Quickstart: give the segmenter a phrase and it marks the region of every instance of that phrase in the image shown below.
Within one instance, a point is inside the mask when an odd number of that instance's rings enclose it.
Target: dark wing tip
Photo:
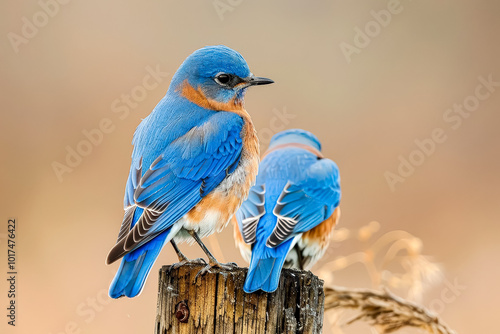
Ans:
[[[106,265],[109,265],[115,262],[115,260],[111,260],[113,259],[109,256],[111,255],[109,253],[108,255],[105,262]]]
[[[113,263],[122,257],[127,253],[124,247],[125,238],[124,238],[118,242],[110,251],[107,256],[106,260],[106,264],[109,265]]]

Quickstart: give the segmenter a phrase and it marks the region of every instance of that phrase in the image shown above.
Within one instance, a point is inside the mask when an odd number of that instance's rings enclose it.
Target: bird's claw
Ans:
[[[208,263],[202,258],[199,258],[191,260],[188,262],[194,264],[200,264],[205,265]]]
[[[167,275],[170,276],[171,271],[174,270],[175,270],[186,264],[188,264],[190,262],[189,259],[185,258],[187,259],[178,262],[171,265],[168,270]]]
[[[233,262],[223,264],[218,262],[210,262],[210,263],[200,270],[195,277],[194,282],[195,283],[197,283],[198,277],[202,276],[211,271],[209,270],[213,268],[218,268],[226,270],[233,270],[236,266],[237,268],[237,264]]]
[[[198,264],[205,265],[207,264],[205,260],[203,258],[199,258],[191,260],[190,260],[187,258],[184,259],[171,265],[168,272],[168,275],[170,275],[171,271],[179,268],[187,264]]]
[[[233,262],[231,262],[223,264],[219,263],[214,266],[216,267],[227,270],[231,270],[238,266],[237,264]]]
[[[197,282],[199,277],[204,275],[208,272],[210,272],[210,269],[213,267],[209,264],[208,264],[197,273],[194,279],[194,283],[196,284]]]

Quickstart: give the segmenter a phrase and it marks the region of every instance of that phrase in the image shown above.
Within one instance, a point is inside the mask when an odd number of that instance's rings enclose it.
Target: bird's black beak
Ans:
[[[248,85],[252,86],[255,85],[263,85],[270,84],[274,83],[274,81],[270,79],[262,77],[258,77],[252,76],[247,80]]]

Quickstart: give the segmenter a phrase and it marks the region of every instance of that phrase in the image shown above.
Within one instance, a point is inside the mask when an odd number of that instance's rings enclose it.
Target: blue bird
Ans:
[[[339,205],[341,194],[338,166],[332,161],[323,157],[319,140],[312,133],[298,129],[290,129],[274,135],[259,167],[256,184],[251,188],[248,198],[237,212],[233,220],[236,244],[243,256],[250,264],[244,287],[245,292],[250,293],[260,289],[267,292],[274,292],[278,287],[281,271],[284,266],[307,270],[323,255],[329,243],[333,229],[341,215]]]
[[[149,116],[142,121],[134,134],[132,160],[125,191],[124,202],[125,213],[116,244],[108,254],[106,262],[110,264],[121,258],[121,264],[109,290],[110,297],[117,298],[124,296],[133,297],[141,292],[152,266],[164,245],[170,241],[181,262],[185,263],[189,261],[179,250],[176,243],[184,241],[196,241],[208,256],[209,263],[202,272],[214,266],[222,267],[203,244],[200,239],[224,228],[248,194],[250,188],[254,184],[259,162],[259,147],[256,132],[249,115],[244,108],[244,95],[249,86],[274,83],[269,79],[256,77],[251,73],[245,60],[239,53],[225,46],[207,46],[194,52],[185,60],[172,78],[168,91]]]

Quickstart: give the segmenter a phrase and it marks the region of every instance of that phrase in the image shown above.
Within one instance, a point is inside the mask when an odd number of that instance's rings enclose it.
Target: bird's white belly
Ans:
[[[254,180],[247,180],[252,177],[247,171],[248,162],[244,161],[240,161],[240,163],[233,173],[226,177],[217,187],[176,223],[183,226],[174,238],[175,242],[186,242],[191,243],[194,241],[187,230],[192,230],[196,232],[200,238],[207,237],[216,231],[219,232],[226,227],[231,218],[248,195],[250,187],[254,182]]]
[[[188,230],[192,230],[196,232],[201,239],[208,236],[215,232],[219,228],[217,228],[220,223],[221,215],[219,211],[213,210],[207,210],[205,216],[201,222],[196,222],[192,221],[186,216],[180,219],[177,224],[181,225],[182,227],[177,234],[174,239],[175,242],[182,242],[186,241],[190,244],[194,242],[194,240],[188,232]],[[227,221],[224,225],[227,225]]]
[[[325,246],[313,241],[305,242],[301,239],[298,244],[299,249],[302,253],[303,258],[309,257],[310,259],[306,264],[304,270],[309,270],[324,254],[326,250]]]

